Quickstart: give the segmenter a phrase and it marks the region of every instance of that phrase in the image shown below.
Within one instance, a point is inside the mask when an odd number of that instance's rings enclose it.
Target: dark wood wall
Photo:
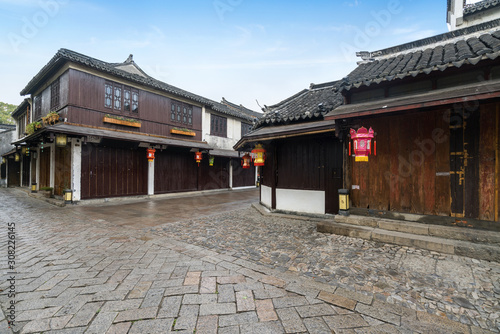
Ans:
[[[93,126],[167,136],[176,138],[202,140],[201,107],[193,106],[193,125],[188,125],[171,121],[170,115],[172,99],[143,90],[139,90],[139,113],[120,111],[104,107],[104,92],[106,79],[95,76],[91,74],[81,72],[70,68],[69,73],[69,106],[67,114],[68,122]],[[142,122],[140,128],[104,123],[102,118],[107,114],[129,118],[138,119]],[[192,129],[197,135],[194,137],[188,137],[181,135],[170,134],[170,130],[175,127]]]
[[[196,191],[198,188],[198,168],[194,158],[194,154],[188,150],[174,149],[162,151],[156,151],[155,156],[155,193],[157,194],[173,192],[190,191]]]
[[[343,168],[342,145],[333,134],[312,136],[302,136],[273,142],[266,145],[266,162],[262,170],[262,184],[273,188],[272,206],[276,209],[276,199],[275,188],[325,191],[325,208],[327,213],[338,213],[338,191],[343,185]]]
[[[355,187],[351,191],[352,206],[360,208],[401,212],[494,220],[495,194],[495,136],[499,135],[495,123],[498,114],[496,105],[490,104],[474,108],[458,105],[445,109],[416,112],[411,114],[376,117],[359,121],[352,126],[372,127],[376,133],[377,149],[377,156],[371,155],[368,162],[355,162],[354,157],[349,157],[348,164],[347,185]]]
[[[30,156],[22,155],[21,156],[23,161],[22,174],[22,185],[23,187],[27,187],[30,186]]]
[[[256,167],[252,165],[249,169],[243,169],[241,163],[241,159],[233,159],[232,163],[233,167],[233,187],[238,187],[255,186],[255,171]]]
[[[204,190],[225,189],[229,188],[229,177],[230,159],[225,157],[215,157],[213,166],[209,166],[209,161],[208,156],[204,155],[204,158],[200,164],[199,190]]]
[[[143,195],[147,195],[147,162],[145,149],[136,149],[125,147],[109,147],[97,146],[89,143],[82,146],[82,162],[81,195],[82,199],[124,196]]]

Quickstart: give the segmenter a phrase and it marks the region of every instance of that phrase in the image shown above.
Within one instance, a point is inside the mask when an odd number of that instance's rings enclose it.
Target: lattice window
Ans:
[[[132,90],[132,112],[137,113],[139,112],[139,92],[136,90]]]
[[[122,100],[122,87],[117,85],[114,85],[114,109],[117,110],[121,110]]]
[[[58,77],[52,84],[51,87],[51,100],[50,109],[51,111],[55,111],[59,109],[60,105],[60,81]]]
[[[223,137],[227,137],[227,118],[211,114],[211,135]]]
[[[172,103],[171,106],[171,121],[175,122],[176,118],[176,105]]]
[[[123,93],[123,99],[124,111],[130,112],[131,108],[131,92],[129,88],[127,87],[125,87]]]
[[[105,86],[105,103],[104,103],[106,108],[112,108],[113,100],[113,88],[112,84],[108,83],[106,83]]]
[[[241,136],[243,136],[251,131],[252,125],[250,124],[245,123],[241,123]]]
[[[42,114],[42,97],[43,96],[39,95],[35,97],[35,101],[34,113],[34,121],[35,121],[41,118]]]

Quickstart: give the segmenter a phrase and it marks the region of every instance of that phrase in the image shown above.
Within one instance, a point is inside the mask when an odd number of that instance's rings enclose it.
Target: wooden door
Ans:
[[[45,187],[50,187],[50,148],[48,147],[44,147],[46,148],[41,149],[39,154],[40,160],[40,175],[39,182],[40,182],[39,186],[40,188]]]
[[[63,196],[63,190],[66,189],[71,188],[71,148],[68,144],[66,147],[56,147],[55,156],[55,173],[54,194],[59,196]]]
[[[82,146],[82,188],[81,193],[82,199],[110,197],[143,195],[147,195],[147,158],[145,149],[143,150],[132,149],[127,147],[111,147],[97,146],[90,144]]]
[[[28,156],[22,155],[23,164],[22,165],[22,186],[25,187],[29,187],[30,185],[30,177],[29,179],[30,173],[30,156]]]
[[[8,159],[8,173],[7,178],[8,186],[11,187],[19,187],[20,185],[20,171],[21,173],[20,166],[20,162],[15,162],[13,158],[12,159]]]
[[[325,202],[325,212],[331,214],[338,214],[339,209],[338,190],[343,188],[343,146],[337,138],[332,137],[327,139],[323,142],[325,161]]]
[[[468,111],[461,106],[455,106],[450,115],[450,173],[451,203],[451,216],[459,218],[477,218],[479,215],[479,118],[479,110]]]

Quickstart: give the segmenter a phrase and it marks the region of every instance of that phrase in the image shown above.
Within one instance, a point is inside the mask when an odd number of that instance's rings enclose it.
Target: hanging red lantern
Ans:
[[[357,132],[353,129],[350,130],[351,139],[352,139],[354,143],[354,147],[355,161],[361,161],[368,162],[368,155],[372,153],[371,145],[371,141],[374,137],[375,133],[372,128],[368,130],[364,127],[361,127]]]
[[[155,149],[148,148],[147,151],[147,157],[149,162],[153,162],[155,158]]]
[[[265,160],[265,155],[266,151],[262,146],[261,144],[257,144],[252,152],[251,152],[254,156],[254,165],[257,166],[264,166]]]
[[[242,158],[241,164],[243,169],[247,169],[251,167],[251,162],[252,158],[251,157],[247,152]]]
[[[199,151],[195,153],[195,159],[198,164],[198,167],[202,159],[202,152]]]

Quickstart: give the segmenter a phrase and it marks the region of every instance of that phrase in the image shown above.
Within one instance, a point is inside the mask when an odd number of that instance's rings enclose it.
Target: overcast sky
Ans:
[[[61,0],[0,0],[0,101],[19,105],[23,98],[18,94],[60,48],[66,48],[108,62],[124,62],[131,53],[136,63],[147,73],[159,80],[219,102],[222,98],[258,111],[257,101],[262,105],[272,105],[314,84],[341,79],[356,67],[355,51],[374,51],[446,32],[446,0],[386,0],[382,1],[344,0],[288,1],[236,0],[133,1]]]

